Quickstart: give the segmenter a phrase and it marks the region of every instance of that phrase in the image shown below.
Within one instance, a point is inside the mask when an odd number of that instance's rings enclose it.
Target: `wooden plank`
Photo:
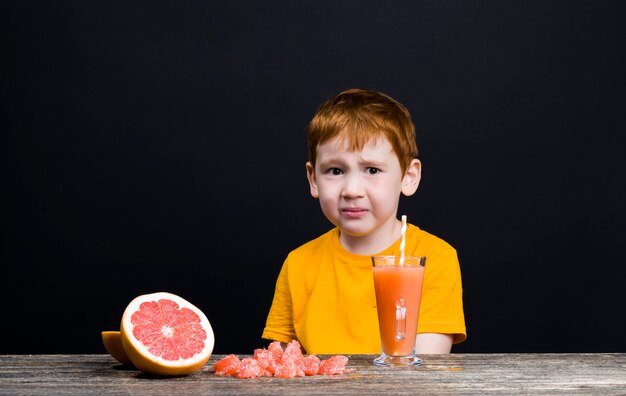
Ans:
[[[325,394],[342,395],[439,393],[492,394],[626,394],[626,354],[598,354],[471,354],[423,355],[423,366],[408,368],[382,368],[373,365],[374,355],[347,355],[350,360],[348,365],[353,371],[344,375],[303,377],[291,379],[268,378],[244,379],[216,376],[212,371],[213,363],[224,355],[214,355],[203,369],[191,375],[173,378],[158,378],[124,367],[107,355],[0,355],[0,393],[13,395],[90,394],[242,394],[269,395],[292,394]]]

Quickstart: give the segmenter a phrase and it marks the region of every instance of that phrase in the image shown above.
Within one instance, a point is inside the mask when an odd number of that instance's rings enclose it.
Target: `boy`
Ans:
[[[274,297],[262,338],[286,343],[296,338],[307,354],[379,354],[381,349],[373,281],[371,255],[398,255],[401,236],[401,223],[397,216],[400,195],[411,196],[416,192],[421,176],[421,164],[417,157],[415,129],[408,111],[402,104],[380,92],[358,89],[351,89],[340,93],[322,104],[307,127],[309,158],[306,167],[311,196],[318,199],[324,215],[336,227],[290,252],[284,262],[277,280]],[[452,345],[466,340],[466,333],[462,301],[461,275],[456,251],[449,244],[409,223],[406,233],[405,255],[427,256],[416,342],[416,354],[450,353]]]

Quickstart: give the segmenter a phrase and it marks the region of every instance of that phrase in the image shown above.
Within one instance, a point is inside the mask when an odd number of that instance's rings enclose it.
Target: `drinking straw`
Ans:
[[[403,266],[404,264],[405,251],[406,239],[407,219],[407,215],[402,215],[401,220],[402,220],[401,233],[400,254],[399,266]]]

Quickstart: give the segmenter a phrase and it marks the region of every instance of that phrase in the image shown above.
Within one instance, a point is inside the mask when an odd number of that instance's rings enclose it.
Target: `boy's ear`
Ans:
[[[410,165],[408,166],[402,181],[402,194],[406,196],[410,196],[414,194],[418,188],[421,177],[421,162],[417,159],[413,159]]]
[[[307,177],[309,182],[311,195],[315,198],[319,198],[319,194],[314,168],[311,162],[307,162],[306,165]]]

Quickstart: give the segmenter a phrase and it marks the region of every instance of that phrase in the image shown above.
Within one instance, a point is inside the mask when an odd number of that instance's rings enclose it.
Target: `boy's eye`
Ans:
[[[343,173],[341,169],[337,168],[330,168],[327,172],[333,175],[339,175]]]
[[[367,168],[366,172],[369,174],[376,174],[380,172],[380,169],[376,168],[371,167]]]

